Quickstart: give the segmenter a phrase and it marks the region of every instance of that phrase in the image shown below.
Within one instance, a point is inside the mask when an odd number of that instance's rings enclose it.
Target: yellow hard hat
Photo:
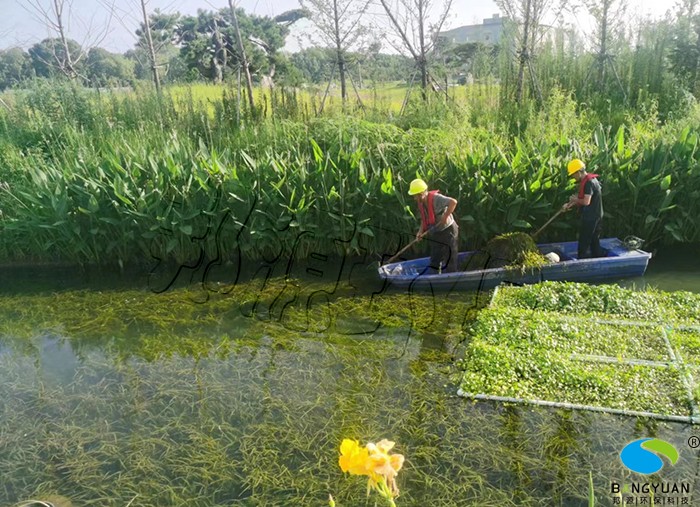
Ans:
[[[585,168],[585,166],[584,162],[579,159],[574,159],[569,162],[567,168],[569,177],[570,176],[571,176],[580,170]]]
[[[414,179],[410,184],[408,195],[414,195],[419,194],[427,190],[428,187],[424,180],[420,179]]]

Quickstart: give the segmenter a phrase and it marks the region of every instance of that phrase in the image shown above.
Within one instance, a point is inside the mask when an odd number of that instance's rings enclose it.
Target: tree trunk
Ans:
[[[418,18],[419,32],[420,54],[419,67],[421,75],[421,81],[422,97],[425,102],[428,98],[427,92],[428,80],[427,57],[426,53],[424,27],[424,9],[425,5],[423,0],[418,0],[418,12],[419,20]]]
[[[696,23],[694,28],[696,33],[696,48],[697,58],[696,63],[693,70],[693,89],[695,97],[700,97],[700,83],[698,78],[700,77],[700,22]]]
[[[531,0],[527,0],[523,32],[523,40],[521,46],[519,58],[519,65],[518,76],[516,84],[516,103],[520,104],[522,100],[524,84],[524,77],[525,67],[527,64],[529,57],[528,53],[531,12]]]
[[[599,56],[599,74],[598,85],[603,87],[605,82],[605,71],[607,56],[607,37],[609,9],[610,8],[611,0],[603,0],[603,10],[601,22],[601,44]]]
[[[77,73],[73,64],[72,58],[65,34],[62,15],[64,6],[63,1],[58,0],[54,0],[54,5],[56,16],[56,24],[64,51],[64,60],[60,61],[55,54],[59,67],[64,74],[71,79],[75,79],[77,77]]]
[[[213,19],[215,32],[214,34],[215,40],[215,49],[212,63],[214,67],[214,74],[213,78],[215,83],[218,84],[222,83],[224,79],[224,70],[226,67],[226,52],[219,28],[218,20],[215,18]]]
[[[344,109],[347,99],[346,72],[344,56],[340,34],[339,19],[340,15],[338,11],[338,0],[333,0],[334,16],[334,36],[336,44],[336,56],[338,64],[341,87],[341,96],[343,107]]]
[[[154,83],[157,93],[160,94],[161,90],[161,85],[156,62],[156,56],[151,33],[150,24],[146,9],[146,0],[141,0],[142,13],[143,15],[146,34],[146,38],[148,46],[148,53],[152,71]]]
[[[232,0],[228,0],[228,2],[231,12],[234,24],[235,34],[236,32],[237,43],[241,58],[243,71],[245,75],[248,98],[251,112],[254,110],[254,101],[252,81],[247,57],[244,49],[239,27],[237,16]]]

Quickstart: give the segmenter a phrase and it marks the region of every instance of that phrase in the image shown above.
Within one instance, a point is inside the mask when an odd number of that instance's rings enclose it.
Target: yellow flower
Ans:
[[[369,459],[367,467],[370,473],[370,480],[376,484],[382,479],[384,479],[392,496],[398,496],[399,492],[395,479],[404,462],[404,456],[400,454],[389,455],[389,451],[395,446],[394,442],[384,439],[376,444],[372,443],[368,443],[366,447],[369,453]]]
[[[390,506],[395,506],[393,499],[400,494],[395,480],[404,463],[404,456],[400,454],[388,454],[394,446],[394,442],[384,439],[375,444],[370,442],[364,447],[360,446],[358,440],[344,439],[341,444],[339,462],[342,471],[355,475],[364,475],[368,477],[367,494],[373,489],[380,495],[385,498]]]
[[[359,442],[355,440],[344,439],[341,444],[340,449],[341,455],[339,458],[339,463],[340,467],[343,472],[348,472],[353,475],[370,475],[367,467],[369,456],[369,452],[367,448],[360,447]]]

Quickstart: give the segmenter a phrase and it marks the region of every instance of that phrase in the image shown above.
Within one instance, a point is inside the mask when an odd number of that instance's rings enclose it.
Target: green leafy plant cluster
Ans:
[[[675,415],[691,415],[691,404],[698,399],[688,399],[688,391],[695,391],[687,382],[689,371],[698,360],[697,346],[700,330],[679,332],[680,323],[697,322],[685,320],[692,306],[700,303],[700,295],[679,295],[656,292],[635,292],[612,286],[590,286],[582,284],[548,283],[530,287],[499,289],[491,306],[480,313],[472,329],[473,336],[461,365],[464,371],[461,388],[468,393],[560,402]]]
[[[546,259],[539,251],[532,237],[524,233],[508,233],[494,237],[475,253],[470,256],[462,269],[466,271],[506,267],[510,269],[518,269],[523,272],[529,269],[536,269],[546,264]]]
[[[305,257],[311,253],[365,252],[380,254],[396,251],[415,228],[417,219],[412,200],[406,194],[408,183],[418,175],[459,202],[456,214],[461,227],[460,248],[478,245],[503,232],[525,232],[546,221],[574,190],[567,182],[565,165],[572,156],[584,157],[590,169],[601,174],[606,202],[605,233],[621,237],[631,233],[650,241],[698,241],[698,174],[695,170],[699,132],[692,122],[678,122],[656,131],[621,126],[617,129],[579,125],[574,133],[553,137],[550,131],[512,137],[471,123],[467,118],[425,128],[407,128],[341,115],[302,120],[273,118],[237,125],[225,113],[191,97],[156,96],[147,92],[95,94],[71,87],[49,86],[17,95],[11,108],[0,110],[0,204],[3,239],[0,258],[105,263],[142,262],[153,257],[192,261],[203,255],[228,259],[286,256]],[[574,216],[553,223],[546,239],[570,239],[576,234]],[[566,101],[558,101],[556,108],[574,107]]]
[[[506,288],[499,289],[494,298],[494,305],[535,310],[573,316],[580,318],[584,316],[596,316],[671,325],[679,324],[696,325],[700,324],[700,295],[684,291],[665,292],[650,288],[645,290],[633,291],[614,285],[593,285],[569,282],[545,282],[516,289]]]

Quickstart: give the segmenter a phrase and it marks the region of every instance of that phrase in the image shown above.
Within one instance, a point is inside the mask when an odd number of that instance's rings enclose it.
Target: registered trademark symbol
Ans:
[[[694,449],[700,447],[700,437],[696,436],[691,436],[688,440],[688,446]]]

